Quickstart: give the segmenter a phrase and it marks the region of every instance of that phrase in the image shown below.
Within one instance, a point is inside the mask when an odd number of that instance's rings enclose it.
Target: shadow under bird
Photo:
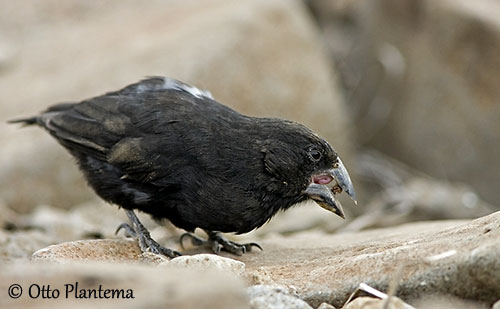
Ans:
[[[135,209],[149,214],[156,219],[167,219],[176,226],[187,231],[181,238],[188,237],[196,245],[209,244],[216,254],[222,249],[240,255],[260,245],[254,243],[240,244],[226,239],[221,233],[246,233],[263,225],[278,212],[309,199],[316,201],[320,206],[344,218],[344,214],[336,195],[344,191],[356,202],[356,198],[351,180],[340,158],[327,141],[299,123],[275,118],[260,118],[245,116],[214,100],[210,93],[173,79],[153,76],[122,89],[76,103],[65,103],[52,106],[37,116],[9,122],[41,126],[74,156],[88,183],[100,197],[125,209],[130,222],[119,225],[131,236],[136,238],[142,250],[174,257],[181,253],[161,246],[153,239],[134,213]],[[207,241],[191,233],[198,227],[208,233]]]

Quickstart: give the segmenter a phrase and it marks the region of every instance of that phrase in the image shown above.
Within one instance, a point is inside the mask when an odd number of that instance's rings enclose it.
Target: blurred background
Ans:
[[[108,237],[125,217],[116,217],[117,207],[103,206],[87,186],[69,155],[49,135],[38,128],[22,129],[4,122],[9,119],[35,114],[54,103],[77,101],[123,87],[146,76],[166,75],[211,91],[217,100],[249,115],[284,117],[304,123],[325,137],[341,155],[354,180],[360,201],[356,208],[348,199],[342,202],[350,220],[342,221],[318,207],[301,207],[279,215],[253,237],[271,232],[286,233],[315,229],[331,232],[349,231],[421,220],[476,218],[499,209],[500,189],[500,2],[493,0],[334,0],[255,0],[233,1],[214,0],[88,1],[29,0],[14,1],[0,0],[0,226],[4,247],[14,250],[7,240],[18,236],[19,255],[61,240]]]

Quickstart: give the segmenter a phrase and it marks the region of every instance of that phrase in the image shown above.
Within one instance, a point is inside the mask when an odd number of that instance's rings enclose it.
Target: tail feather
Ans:
[[[16,123],[20,123],[24,126],[35,125],[33,124],[38,124],[43,126],[43,122],[40,118],[45,114],[49,112],[54,112],[67,110],[74,106],[76,104],[74,103],[59,103],[50,107],[38,116],[31,117],[27,118],[23,118],[8,120],[7,123],[11,124]]]
[[[8,120],[7,123],[12,124],[16,123],[20,123],[24,126],[26,126],[33,125],[38,123],[38,117],[36,116],[33,117]]]

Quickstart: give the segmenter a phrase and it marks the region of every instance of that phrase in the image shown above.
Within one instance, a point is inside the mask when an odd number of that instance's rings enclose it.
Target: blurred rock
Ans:
[[[116,228],[122,223],[128,221],[123,211],[119,209],[116,205],[111,205],[100,200],[94,199],[94,200],[74,206],[72,210],[66,210],[50,206],[44,205],[35,208],[33,212],[22,217],[22,223],[21,228],[30,228],[43,230],[49,235],[59,240],[59,242],[88,238],[111,238],[115,236]],[[156,226],[149,224],[147,226]]]
[[[314,202],[310,201],[291,208],[284,212],[280,212],[273,217],[271,221],[270,221],[260,228],[244,235],[238,236],[238,239],[242,239],[250,241],[255,241],[256,239],[264,237],[268,234],[274,233],[283,234],[291,234],[314,229],[331,230],[335,230],[345,223],[341,218],[322,208]],[[345,205],[346,213],[350,213],[350,209],[354,206],[351,200],[349,200],[341,205]]]
[[[0,170],[0,194],[11,207],[23,212],[37,204],[47,204],[67,208],[92,196],[69,156],[49,135],[36,128],[20,130],[16,127],[3,124],[6,119],[34,114],[54,103],[80,100],[122,87],[145,76],[154,75],[167,75],[210,90],[216,99],[245,113],[253,115],[278,116],[296,120],[309,126],[328,139],[348,164],[352,142],[349,124],[342,98],[315,26],[300,1],[242,1],[230,2],[219,0],[206,1],[201,5],[195,1],[150,1],[141,4],[128,0],[90,6],[78,1],[69,2],[62,5],[56,0],[38,2],[35,10],[29,1],[2,2],[0,35],[4,33],[15,40],[13,44],[19,45],[16,66],[4,73],[0,89],[4,101],[10,103],[1,106],[0,133],[0,160],[5,163]]]
[[[22,259],[26,260],[30,258],[33,252],[56,242],[58,241],[53,239],[41,231],[37,230],[27,231],[18,231],[12,232],[0,230],[0,261],[4,262],[14,260]]]
[[[277,286],[255,285],[247,288],[247,293],[250,298],[250,305],[252,309],[286,309],[290,308],[299,309],[313,309],[307,303],[299,298],[290,294],[287,288],[282,286]]]
[[[341,5],[328,5],[331,1],[309,0],[320,22],[348,92],[349,104],[356,117],[359,140],[436,177],[470,184],[479,195],[494,204],[500,197],[497,185],[500,181],[500,161],[500,121],[500,62],[497,56],[500,52],[500,4],[493,0],[467,1],[434,0],[418,1],[406,0],[340,1]]]
[[[213,270],[224,272],[239,276],[243,276],[245,271],[245,264],[239,261],[230,258],[219,256],[212,254],[197,254],[195,255],[187,256],[189,255],[177,257],[171,260],[168,264],[175,267],[186,268],[194,270],[212,269]]]
[[[245,255],[237,259],[245,262],[247,271],[254,278],[259,278],[255,273],[263,272],[263,277],[268,277],[273,283],[289,287],[293,286],[299,297],[315,308],[325,301],[340,308],[360,283],[365,283],[382,291],[386,290],[392,280],[397,280],[397,296],[408,302],[432,294],[444,294],[493,304],[500,294],[500,261],[497,257],[500,253],[500,211],[491,215],[464,224],[463,221],[442,221],[408,224],[398,227],[361,232],[332,235],[320,233],[303,233],[290,237],[274,237],[260,242],[264,249],[264,255]]]
[[[489,309],[490,307],[485,304],[480,302],[476,302],[469,300],[464,300],[456,297],[435,295],[433,296],[427,296],[415,301],[414,303],[417,308],[442,309]],[[497,309],[493,307],[492,309]]]
[[[3,220],[4,230],[0,230],[0,248],[5,249],[1,251],[0,259],[9,260],[23,258],[28,260],[35,251],[50,245],[84,239],[117,238],[124,234],[115,235],[116,228],[127,219],[123,212],[114,205],[110,205],[98,200],[94,200],[75,206],[71,211],[44,205],[37,207],[32,213],[20,215],[7,208],[3,209],[0,203],[0,224]],[[179,250],[179,230],[173,228],[169,225],[165,226],[159,225],[148,216],[138,213],[141,221],[150,231],[153,238],[165,245]]]
[[[336,309],[335,307],[327,303],[323,303],[316,309]]]
[[[0,290],[7,291],[9,286],[13,284],[18,284],[23,288],[23,293],[17,300],[6,296],[0,298],[0,308],[38,308],[43,307],[58,308],[87,308],[96,306],[100,308],[225,308],[249,308],[248,299],[245,293],[243,282],[234,277],[227,274],[203,271],[192,271],[185,269],[161,268],[142,265],[136,265],[120,263],[92,263],[53,264],[39,263],[28,263],[0,264],[0,270],[2,277],[0,284]],[[78,291],[85,289],[124,289],[123,295],[129,295],[129,289],[134,298],[90,299],[76,298],[74,292],[69,292],[66,298],[66,292],[72,285],[75,289],[78,282]],[[35,299],[29,298],[29,292],[32,285],[60,291],[57,299],[42,299],[42,293]],[[31,289],[34,296],[37,290],[35,286]]]
[[[355,218],[345,226],[340,229],[344,231],[354,231],[363,229],[396,226],[404,223],[433,220],[477,218],[493,212],[493,208],[482,201],[471,189],[464,185],[441,182],[434,179],[421,177],[412,179],[408,182],[396,187],[389,188],[381,193],[375,195],[371,201],[364,210],[364,214]]]
[[[470,186],[460,183],[453,183],[445,181],[441,181],[424,174],[378,152],[364,150],[357,158],[357,162],[354,171],[364,183],[364,188],[377,187],[370,195],[371,199],[364,208],[350,208],[357,211],[359,216],[339,229],[343,231],[355,231],[369,228],[388,227],[410,222],[433,220],[477,218],[492,213],[495,208],[481,199],[478,195]]]
[[[7,207],[6,203],[2,200],[0,198],[0,229],[4,228],[2,229],[12,230],[18,223],[19,218],[19,214],[18,214],[11,209]]]
[[[499,300],[496,302],[495,303],[492,308],[493,309],[500,309],[500,300]]]
[[[396,297],[392,297],[388,304],[386,300],[370,297],[360,297],[355,299],[344,307],[342,308],[349,309],[410,309],[414,307],[408,305],[400,299]]]

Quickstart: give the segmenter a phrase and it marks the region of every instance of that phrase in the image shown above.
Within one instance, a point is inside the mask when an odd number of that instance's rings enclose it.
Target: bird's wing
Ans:
[[[122,138],[126,134],[131,120],[124,114],[118,112],[118,100],[105,96],[95,98],[81,103],[56,105],[52,107],[37,117],[37,122],[44,127],[63,145],[71,151],[76,151],[83,154],[89,155],[100,160],[105,160],[107,153],[112,146]]]
[[[120,90],[74,104],[65,104],[53,106],[35,120],[43,126],[62,144],[71,151],[90,156],[120,169],[124,178],[156,184],[162,184],[175,177],[183,167],[188,168],[196,164],[198,154],[196,150],[208,148],[213,137],[212,122],[217,119],[219,128],[223,123],[241,115],[229,108],[216,102],[211,98],[210,93],[172,79],[154,77],[126,87]],[[189,145],[196,145],[196,149],[188,147]]]
[[[159,128],[148,128],[147,124],[149,120],[158,119],[158,112],[143,104],[135,98],[124,96],[112,96],[106,95],[75,104],[57,105],[49,109],[38,117],[38,122],[48,130],[58,141],[72,152],[82,155],[90,156],[103,162],[108,163],[122,171],[124,178],[130,179],[142,182],[153,182],[169,174],[170,170],[162,167],[169,161],[175,161],[175,158],[169,158],[169,153],[164,146],[168,142],[173,147],[181,147],[175,132],[169,130],[168,126],[178,121],[168,121],[168,113],[163,112],[161,116],[166,119],[162,120],[161,132],[155,132]],[[161,139],[157,136],[161,133]]]
[[[176,176],[186,164],[187,158],[182,156],[182,149],[175,150],[170,148],[165,149],[164,144],[149,136],[141,137],[128,137],[121,140],[117,143],[108,151],[107,162],[121,170],[124,178],[145,183],[153,184],[159,186],[165,186],[175,182]]]

